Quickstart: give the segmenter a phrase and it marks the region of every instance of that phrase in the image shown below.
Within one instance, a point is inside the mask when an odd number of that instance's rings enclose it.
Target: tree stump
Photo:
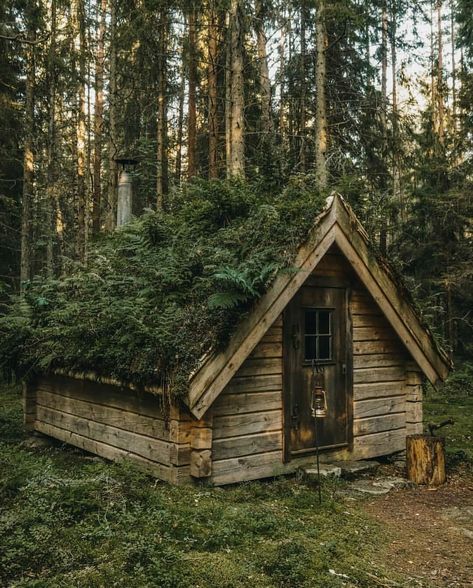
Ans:
[[[406,463],[408,480],[418,484],[425,484],[431,486],[438,486],[444,483],[446,479],[445,466],[445,438],[420,434],[407,436],[406,442]]]

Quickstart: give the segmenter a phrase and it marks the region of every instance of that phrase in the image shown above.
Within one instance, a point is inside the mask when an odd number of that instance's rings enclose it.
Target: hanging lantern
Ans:
[[[326,393],[324,389],[324,379],[323,368],[314,369],[314,382],[312,396],[312,416],[315,418],[325,418],[327,415],[327,404]]]

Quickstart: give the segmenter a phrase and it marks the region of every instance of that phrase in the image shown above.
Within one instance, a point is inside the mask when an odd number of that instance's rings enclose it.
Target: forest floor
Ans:
[[[119,587],[200,588],[279,587],[283,588],[394,587],[473,587],[473,397],[432,395],[426,402],[427,421],[453,417],[456,425],[445,431],[449,453],[449,481],[436,491],[425,488],[403,488],[378,497],[353,496],[348,482],[332,480],[323,484],[323,503],[319,506],[316,488],[290,478],[242,484],[224,488],[192,487],[175,488],[142,474],[127,464],[111,464],[60,443],[31,448],[22,427],[20,395],[18,387],[0,387],[0,587]],[[390,465],[381,467],[381,473],[399,473]]]

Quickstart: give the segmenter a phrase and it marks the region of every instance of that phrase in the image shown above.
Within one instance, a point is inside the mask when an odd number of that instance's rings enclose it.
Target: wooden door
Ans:
[[[314,452],[316,445],[316,433],[318,433],[318,443],[320,448],[332,448],[341,447],[348,444],[351,431],[351,400],[348,388],[350,369],[347,351],[347,289],[343,287],[325,287],[304,285],[288,306],[284,314],[284,375],[285,397],[285,456],[287,460]],[[317,420],[317,429],[312,414],[313,360],[318,367],[323,369],[325,390],[327,398],[327,417]]]

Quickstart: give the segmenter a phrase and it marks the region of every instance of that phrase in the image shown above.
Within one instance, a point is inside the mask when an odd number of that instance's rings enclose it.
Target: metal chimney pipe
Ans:
[[[119,173],[117,203],[117,219],[116,226],[121,226],[131,220],[132,214],[133,186],[132,183],[132,177],[129,172],[133,170],[138,161],[132,158],[123,156],[115,159],[118,165]]]
[[[122,169],[119,175],[117,205],[117,226],[120,226],[130,221],[132,214],[132,198],[133,194],[132,183],[132,178],[126,169]]]

